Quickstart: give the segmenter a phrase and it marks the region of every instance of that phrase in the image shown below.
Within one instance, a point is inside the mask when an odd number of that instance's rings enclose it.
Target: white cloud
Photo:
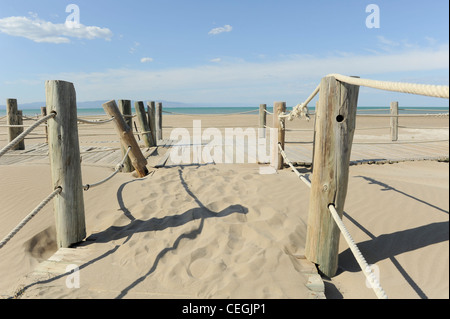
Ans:
[[[194,67],[172,68],[158,70],[116,69],[87,73],[66,73],[41,76],[42,81],[50,79],[65,79],[75,84],[80,100],[111,99],[121,96],[129,96],[137,99],[151,96],[169,100],[192,102],[206,102],[217,101],[251,103],[283,99],[289,103],[297,103],[308,96],[324,76],[331,73],[339,73],[347,75],[358,75],[364,78],[391,81],[402,81],[398,78],[392,78],[392,74],[406,72],[419,78],[423,71],[428,72],[434,70],[448,71],[449,63],[448,59],[449,51],[448,44],[432,50],[425,49],[393,54],[347,55],[335,55],[328,57],[316,57],[308,55],[288,56],[279,61],[263,62],[237,62],[222,64],[208,64]]]
[[[25,17],[9,17],[0,19],[0,32],[6,34],[13,36],[26,38],[38,43],[70,43],[70,38],[89,39],[102,38],[100,39],[110,40],[112,36],[112,32],[107,28],[102,28],[95,26],[85,26],[81,24],[74,26],[66,23],[62,24],[57,24],[39,19],[36,14],[30,12],[31,18]]]
[[[208,34],[212,35],[216,35],[225,32],[231,32],[232,30],[232,26],[230,25],[225,25],[225,26],[212,29],[213,30],[210,30]]]
[[[216,63],[220,63],[222,61],[221,58],[213,58],[215,59],[211,59],[210,62]]]
[[[140,60],[141,62],[142,63],[153,62],[153,58],[149,57],[145,57]]]

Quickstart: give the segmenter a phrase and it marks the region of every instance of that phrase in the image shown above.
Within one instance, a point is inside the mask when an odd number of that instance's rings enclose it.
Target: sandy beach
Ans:
[[[311,291],[305,285],[308,279],[299,269],[304,253],[310,190],[287,168],[275,174],[260,174],[260,164],[210,164],[171,166],[155,169],[149,158],[149,176],[139,179],[128,173],[120,173],[106,183],[84,193],[87,234],[87,240],[78,246],[85,251],[83,263],[79,265],[80,287],[69,289],[66,284],[67,275],[24,287],[24,277],[56,252],[53,206],[49,204],[0,250],[0,295],[4,298],[16,296],[24,299],[43,298],[162,298],[167,299],[230,298],[311,299]],[[344,222],[368,263],[373,265],[382,286],[390,299],[449,299],[449,172],[447,141],[447,161],[405,161],[391,164],[375,165],[351,165]],[[51,190],[49,163],[37,162],[0,165],[0,239],[6,236]],[[338,274],[332,278],[324,278],[326,299],[371,299],[377,296],[366,286],[365,277],[341,236]],[[172,129],[184,127],[191,131],[194,119],[202,121],[202,128],[258,127],[258,115],[196,116],[163,115],[164,138],[169,138]],[[448,117],[401,118],[400,141],[449,140]],[[115,148],[121,146],[112,124],[100,125],[79,125],[80,146],[99,145]],[[390,142],[389,128],[376,129],[389,126],[389,118],[359,117],[354,142]],[[311,130],[286,132],[287,141],[312,141],[314,121],[293,120],[287,128]],[[83,183],[99,181],[111,173],[111,168],[82,163]],[[43,128],[37,128],[37,134],[26,140],[26,145],[44,143]],[[0,128],[0,148],[7,144],[6,128]],[[300,172],[308,173],[309,167],[299,167]]]

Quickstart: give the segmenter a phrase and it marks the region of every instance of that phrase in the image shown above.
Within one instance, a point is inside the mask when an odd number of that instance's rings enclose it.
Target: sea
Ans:
[[[164,115],[180,114],[193,115],[208,115],[206,114],[214,115],[239,113],[244,114],[258,114],[260,108],[256,107],[165,107],[163,106]],[[449,113],[449,107],[407,107],[406,106],[398,108],[401,114],[428,114]],[[357,114],[389,114],[390,110],[389,107],[358,107]],[[105,115],[105,111],[101,108],[78,108],[77,112],[78,116],[97,116]],[[31,117],[33,116],[40,115],[40,109],[35,108],[31,109],[23,109],[23,115]],[[0,109],[0,117],[6,116],[6,109],[2,106]],[[315,107],[309,107],[309,112],[313,115],[315,111]],[[273,107],[267,107],[267,112],[273,112]],[[292,110],[292,107],[288,107],[287,111]]]

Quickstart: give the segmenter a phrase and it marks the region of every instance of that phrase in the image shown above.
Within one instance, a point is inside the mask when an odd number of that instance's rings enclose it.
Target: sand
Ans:
[[[83,249],[84,259],[79,265],[80,288],[68,289],[66,275],[23,288],[24,277],[56,252],[53,209],[50,203],[31,221],[0,251],[0,296],[7,298],[21,291],[20,298],[188,298],[271,298],[304,299],[312,296],[305,284],[309,278],[300,270],[299,261],[304,254],[309,197],[309,190],[289,169],[262,176],[259,164],[209,164],[176,166],[152,170],[149,176],[138,180],[129,173],[120,173],[107,183],[84,194],[88,239],[77,249]],[[373,264],[383,288],[392,299],[449,298],[449,163],[433,161],[416,161],[392,164],[351,166],[344,222],[368,263]],[[49,164],[0,165],[0,238],[6,236],[51,190]],[[371,299],[377,296],[366,286],[364,277],[346,243],[341,236],[338,274],[332,278],[324,277],[326,298]],[[87,127],[80,131],[81,145],[101,141],[109,141],[101,145],[119,146],[112,125],[99,128]],[[256,115],[224,117],[200,116],[203,127],[251,126],[258,121]],[[403,139],[448,139],[448,130],[426,130],[408,129],[403,131]],[[98,181],[111,173],[111,168],[82,165],[83,182]],[[168,137],[173,127],[191,127],[193,117],[164,116],[164,136]],[[361,130],[356,133],[355,140],[374,140],[388,138],[389,130]],[[448,126],[448,118],[408,119],[408,125],[440,127]],[[357,125],[368,128],[388,125],[388,119],[360,118]],[[305,139],[313,137],[311,132],[289,132],[288,139]],[[292,127],[312,127],[312,123],[293,122]],[[43,138],[37,136],[26,144],[40,143]],[[0,148],[6,144],[5,135],[0,135]],[[308,168],[299,168],[303,172],[308,173]]]

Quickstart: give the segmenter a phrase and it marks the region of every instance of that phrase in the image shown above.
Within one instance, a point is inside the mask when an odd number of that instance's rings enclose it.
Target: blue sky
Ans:
[[[176,0],[153,1],[83,0],[0,0],[0,105],[8,98],[17,98],[20,103],[45,101],[44,81],[57,79],[73,82],[77,91],[77,101],[120,99],[143,100],[163,100],[192,103],[220,103],[226,105],[258,106],[261,102],[270,105],[275,101],[286,101],[290,107],[306,99],[324,75],[338,73],[380,80],[449,85],[449,0],[418,1],[388,0],[322,0],[318,1],[288,0],[221,0],[184,1]],[[360,106],[386,106],[394,99],[407,106],[448,106],[448,100],[385,92],[361,87],[359,102]],[[379,9],[379,28],[367,28],[366,19],[374,12],[366,12],[366,6],[376,4]],[[68,4],[75,4],[79,9],[79,23],[73,15],[70,19],[76,27],[66,24],[66,19],[76,11],[65,12]]]

